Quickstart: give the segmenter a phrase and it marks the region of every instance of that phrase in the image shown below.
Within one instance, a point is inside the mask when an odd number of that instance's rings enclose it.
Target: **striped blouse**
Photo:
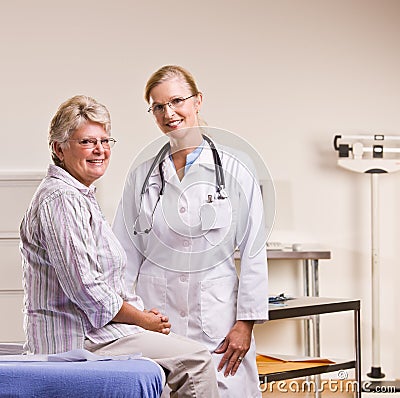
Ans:
[[[38,188],[22,221],[20,229],[20,249],[22,257],[24,294],[24,329],[26,337],[25,347],[27,352],[36,354],[57,353],[83,347],[85,338],[95,343],[105,343],[142,330],[139,326],[110,322],[120,309],[124,300],[142,310],[143,304],[141,299],[125,289],[123,276],[126,265],[126,255],[103,215],[95,198],[95,186],[86,187],[61,168],[54,165],[50,165],[46,176]]]

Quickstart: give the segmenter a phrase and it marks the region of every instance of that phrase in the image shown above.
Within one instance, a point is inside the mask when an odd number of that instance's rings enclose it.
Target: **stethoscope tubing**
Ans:
[[[165,155],[170,151],[170,143],[168,142],[160,150],[155,157],[149,169],[143,184],[140,195],[139,211],[133,226],[134,235],[148,233],[152,230],[154,222],[154,214],[159,201],[164,192],[165,186],[165,178],[162,166],[165,159]],[[137,231],[136,227],[142,208],[143,196],[148,191],[150,178],[156,167],[158,167],[161,181],[161,185],[158,198],[153,210],[151,218],[151,226],[143,231]],[[216,184],[216,191],[218,195],[217,199],[224,199],[228,197],[225,191],[225,179],[220,156],[212,140],[204,134],[202,134],[203,139],[208,143],[211,149],[215,168]]]
[[[160,174],[161,182],[160,195],[164,193],[165,183],[164,173],[162,169],[162,164],[164,160],[165,156],[170,150],[170,144],[168,141],[161,149],[157,154],[152,163],[147,174],[142,187],[141,192],[141,196],[147,192],[150,178],[155,168],[158,166]],[[220,193],[221,189],[225,189],[225,180],[222,165],[221,159],[213,141],[208,137],[202,133],[202,136],[204,139],[210,146],[213,156],[214,163],[215,167],[216,181],[217,192]]]

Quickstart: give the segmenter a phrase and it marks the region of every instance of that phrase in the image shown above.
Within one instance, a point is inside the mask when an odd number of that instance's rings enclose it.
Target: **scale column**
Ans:
[[[380,281],[379,240],[379,199],[378,194],[379,172],[371,172],[371,270],[372,304],[372,361],[371,372],[366,374],[372,378],[382,378],[386,376],[381,372],[380,358]]]

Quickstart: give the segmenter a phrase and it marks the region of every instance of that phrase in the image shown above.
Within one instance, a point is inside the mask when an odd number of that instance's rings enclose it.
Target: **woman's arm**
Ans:
[[[120,323],[132,324],[137,325],[145,329],[165,334],[169,334],[171,325],[168,321],[168,317],[160,313],[155,309],[148,311],[143,311],[139,310],[135,307],[124,301],[121,308],[112,321]]]
[[[96,227],[102,222],[101,215],[86,197],[74,191],[62,191],[43,204],[40,209],[40,234],[43,246],[47,252],[49,265],[54,271],[58,283],[69,300],[77,306],[86,316],[91,325],[95,328],[101,328],[112,320],[122,306],[123,298],[115,289],[114,275],[120,265],[120,259],[117,255],[113,257],[107,257],[113,246],[110,246],[112,237],[102,236],[104,248],[99,244],[96,234],[100,231]],[[101,256],[103,263],[99,263],[99,251],[103,251]]]

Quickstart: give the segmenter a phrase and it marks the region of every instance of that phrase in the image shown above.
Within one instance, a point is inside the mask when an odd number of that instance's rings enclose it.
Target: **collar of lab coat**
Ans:
[[[199,156],[192,165],[192,167],[197,165],[213,171],[215,170],[215,166],[212,151],[209,144],[205,142],[202,150]],[[175,168],[171,159],[170,158],[170,152],[168,152],[163,160],[162,166],[166,183],[171,180],[174,176],[174,174],[177,179]],[[151,177],[157,177],[160,175],[158,166],[156,166],[152,172]],[[217,144],[215,144],[217,150],[219,154],[222,162],[223,152],[219,150]]]

